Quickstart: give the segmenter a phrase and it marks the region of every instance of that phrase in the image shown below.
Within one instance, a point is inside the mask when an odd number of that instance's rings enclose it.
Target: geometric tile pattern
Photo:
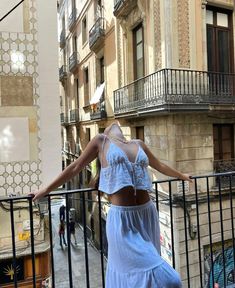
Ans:
[[[34,191],[38,189],[41,184],[40,175],[41,175],[40,164],[38,161],[30,162],[22,162],[0,163],[0,196],[6,196],[12,194],[18,195],[21,194],[26,194],[30,192],[30,191]]]
[[[0,75],[9,76],[30,76],[33,80],[33,106],[37,108],[38,141],[38,157],[41,159],[40,146],[41,141],[40,137],[39,114],[39,85],[38,62],[37,22],[37,17],[36,0],[29,0],[29,33],[0,32]],[[28,161],[24,162],[12,162],[0,163],[0,195],[19,194],[27,193],[33,190],[38,189],[41,184],[41,160],[32,162]]]

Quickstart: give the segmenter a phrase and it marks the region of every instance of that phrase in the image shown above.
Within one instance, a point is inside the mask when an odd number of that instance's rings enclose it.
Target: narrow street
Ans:
[[[59,239],[58,231],[59,227],[59,208],[62,204],[63,200],[54,202],[53,200],[52,209],[53,237],[54,237],[54,256],[55,278],[55,288],[65,288],[69,287],[68,257],[68,248],[64,244],[62,250]],[[73,276],[73,288],[83,288],[87,287],[86,285],[85,258],[85,252],[84,243],[83,232],[76,224],[76,236],[78,244],[77,247],[74,243],[74,240],[72,236],[71,243],[71,257]],[[89,268],[90,288],[97,288],[102,287],[101,270],[101,260],[100,255],[89,243],[88,246]],[[67,241],[67,232],[66,234],[66,243]]]

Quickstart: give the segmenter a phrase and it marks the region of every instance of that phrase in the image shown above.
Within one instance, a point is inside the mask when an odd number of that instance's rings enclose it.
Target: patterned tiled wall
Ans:
[[[19,194],[24,194],[34,190],[38,189],[41,184],[41,156],[40,152],[39,107],[38,103],[39,95],[39,83],[38,60],[37,23],[37,17],[36,0],[28,0],[26,8],[29,10],[29,33],[5,32],[0,32],[0,76],[18,76],[23,77],[28,76],[32,77],[33,99],[33,104],[32,109],[37,108],[35,116],[37,120],[38,131],[37,137],[38,149],[36,160],[17,162],[0,162],[0,195]],[[12,107],[14,117],[23,116],[17,114],[19,110],[14,111],[14,107]],[[15,51],[14,58],[12,60],[12,51]],[[17,64],[18,65],[13,65],[13,61]],[[5,108],[0,106],[1,110]]]

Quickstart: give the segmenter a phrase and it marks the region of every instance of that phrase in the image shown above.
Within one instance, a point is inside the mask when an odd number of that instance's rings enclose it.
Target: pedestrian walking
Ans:
[[[65,214],[66,208],[64,204],[63,203],[60,207],[59,211],[59,215],[60,221],[65,221]]]
[[[78,159],[71,164],[48,186],[34,193],[33,192],[34,200],[39,199],[66,182],[76,175],[92,161],[98,157],[101,165],[98,187],[99,190],[109,195],[111,206],[107,218],[106,227],[108,243],[108,260],[106,272],[106,288],[160,288],[164,287],[171,288],[176,288],[183,287],[179,275],[160,255],[160,235],[158,214],[154,203],[150,200],[149,193],[152,189],[152,184],[147,169],[148,165],[165,175],[178,178],[182,180],[192,181],[189,176],[178,171],[164,164],[155,157],[143,141],[135,139],[128,141],[124,136],[118,122],[115,122],[106,128],[103,134],[99,134],[90,141],[84,151]]]
[[[77,242],[75,230],[75,223],[73,219],[71,218],[70,217],[69,226],[70,240],[72,240],[71,237],[72,235],[73,237],[75,246],[76,244],[77,246]]]
[[[63,249],[63,243],[66,247],[67,245],[65,238],[65,222],[62,220],[61,222],[60,220],[59,229],[60,245]]]

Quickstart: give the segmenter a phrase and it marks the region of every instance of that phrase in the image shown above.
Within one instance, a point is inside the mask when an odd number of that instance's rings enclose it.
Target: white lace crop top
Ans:
[[[152,191],[152,184],[148,172],[147,168],[149,164],[148,158],[142,147],[138,143],[138,151],[136,157],[135,162],[131,162],[128,158],[125,152],[117,145],[111,141],[110,142],[106,155],[108,166],[106,167],[101,167],[99,183],[99,190],[107,194],[113,194],[117,192],[122,188],[131,186],[136,190],[143,190]]]

